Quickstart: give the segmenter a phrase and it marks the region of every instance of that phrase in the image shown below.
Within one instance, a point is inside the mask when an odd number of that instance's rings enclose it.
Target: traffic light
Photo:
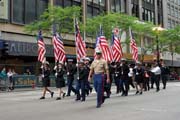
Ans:
[[[3,47],[2,54],[4,55],[8,55],[9,53],[9,43],[7,42],[3,42]]]

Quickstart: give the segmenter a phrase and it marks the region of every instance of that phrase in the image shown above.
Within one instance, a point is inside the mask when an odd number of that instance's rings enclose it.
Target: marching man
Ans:
[[[102,57],[102,53],[101,50],[97,49],[95,50],[96,54],[96,58],[92,63],[90,67],[90,72],[88,77],[88,81],[91,81],[91,78],[93,74],[94,86],[95,90],[97,93],[97,106],[95,107],[100,108],[103,103],[105,99],[104,94],[104,75],[106,72],[107,76],[107,83],[111,82],[110,81],[109,74],[108,66],[107,62],[103,59],[100,57]]]

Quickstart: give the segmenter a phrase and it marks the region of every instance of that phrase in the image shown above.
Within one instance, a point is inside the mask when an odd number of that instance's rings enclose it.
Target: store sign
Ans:
[[[38,47],[36,43],[19,42],[11,41],[6,41],[8,44],[8,53],[9,55],[18,56],[37,56]],[[54,57],[53,48],[53,46],[51,45],[46,45],[46,55],[44,56],[50,57]],[[67,46],[65,46],[65,50],[66,54],[71,55],[76,55],[75,47]],[[87,53],[88,55],[89,56],[93,56],[94,50],[89,48],[88,49]]]
[[[8,19],[8,15],[9,11],[8,7],[9,5],[9,0],[0,0],[0,19]]]

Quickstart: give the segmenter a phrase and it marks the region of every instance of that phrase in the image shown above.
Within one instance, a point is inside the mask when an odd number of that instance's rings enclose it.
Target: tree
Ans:
[[[48,35],[51,35],[52,33],[52,26],[55,24],[57,26],[56,31],[60,33],[73,33],[74,31],[74,17],[79,18],[80,18],[81,8],[76,6],[68,7],[64,8],[55,6],[49,6],[47,10],[41,15],[39,20],[35,21],[34,22],[30,24],[25,26],[25,31],[32,34],[37,34],[37,31],[40,30],[41,30]]]

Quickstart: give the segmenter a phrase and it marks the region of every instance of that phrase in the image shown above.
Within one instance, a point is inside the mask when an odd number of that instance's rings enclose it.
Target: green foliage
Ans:
[[[34,34],[38,33],[36,32],[41,29],[44,32],[49,35],[50,34],[52,33],[52,25],[55,24],[56,24],[57,27],[57,31],[61,33],[73,33],[74,31],[74,21],[73,23],[74,17],[79,18],[80,18],[81,8],[76,6],[68,7],[64,8],[57,6],[49,6],[47,10],[40,16],[40,19],[30,24],[25,26],[25,31],[32,34],[34,33]]]
[[[171,48],[166,50],[170,50],[174,52],[180,53],[180,45],[179,47],[180,41],[180,24],[178,27],[177,25],[174,29],[170,29],[163,32],[160,37],[160,40],[164,47],[165,46]]]

